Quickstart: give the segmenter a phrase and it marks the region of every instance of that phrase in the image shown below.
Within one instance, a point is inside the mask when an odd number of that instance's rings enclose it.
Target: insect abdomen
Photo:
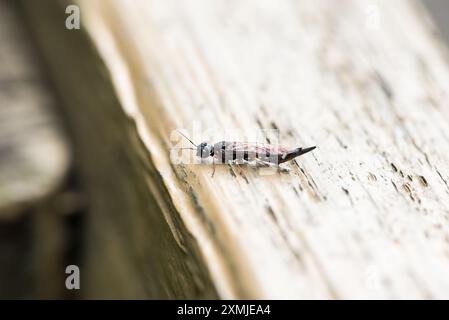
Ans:
[[[315,149],[317,147],[313,146],[315,147],[303,148],[297,148],[293,150],[286,152],[288,153],[280,154],[278,156],[278,163],[282,163],[293,159],[301,155],[311,151]]]

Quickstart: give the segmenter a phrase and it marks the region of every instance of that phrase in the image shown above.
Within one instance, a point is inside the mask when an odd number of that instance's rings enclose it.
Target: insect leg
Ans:
[[[243,170],[238,161],[235,162],[235,163],[239,170],[239,175],[243,176]]]
[[[255,159],[254,162],[257,167],[269,167],[273,165],[272,163],[258,159]]]
[[[230,167],[231,171],[232,171],[234,176],[237,177],[236,171],[234,170],[234,166],[232,165],[236,162],[233,160],[228,160],[227,163]]]
[[[213,157],[212,156],[213,161],[212,165],[213,169],[211,176],[211,178],[213,178],[215,173],[216,166],[215,162],[215,158]]]

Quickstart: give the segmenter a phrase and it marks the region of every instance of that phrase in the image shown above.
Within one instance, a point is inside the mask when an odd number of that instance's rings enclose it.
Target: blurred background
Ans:
[[[67,265],[83,266],[83,253],[89,245],[84,240],[85,220],[89,213],[89,199],[77,166],[77,149],[74,145],[70,127],[60,105],[61,101],[51,82],[46,66],[42,61],[38,48],[28,27],[21,8],[15,0],[0,0],[0,204],[0,299],[53,298],[75,299],[84,297],[83,290],[66,290]],[[425,4],[441,31],[442,36],[449,42],[449,0],[424,0]]]

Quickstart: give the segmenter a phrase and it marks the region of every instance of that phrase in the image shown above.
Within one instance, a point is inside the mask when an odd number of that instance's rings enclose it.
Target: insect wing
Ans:
[[[250,161],[259,160],[264,162],[277,163],[277,159],[279,158],[279,154],[283,154],[287,152],[287,149],[280,147],[276,147],[272,145],[268,144],[258,143],[252,143],[232,142],[227,144],[225,149],[226,159],[232,158],[234,160],[241,160]]]
[[[288,150],[285,148],[274,146],[270,144],[260,143],[254,143],[236,142],[232,142],[226,146],[226,151],[230,151],[245,152],[259,154],[278,154],[287,152]]]

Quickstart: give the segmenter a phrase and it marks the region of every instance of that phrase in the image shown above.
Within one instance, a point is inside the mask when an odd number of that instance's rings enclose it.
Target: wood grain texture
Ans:
[[[89,34],[104,63],[124,112],[133,123],[149,157],[145,160],[158,173],[141,175],[147,180],[147,192],[153,196],[181,249],[186,232],[180,232],[179,225],[184,226],[197,244],[203,261],[220,296],[226,298],[449,298],[449,181],[448,110],[449,75],[447,51],[421,5],[413,1],[377,2],[345,1],[180,1],[79,0],[82,14],[82,29]],[[256,129],[280,128],[281,143],[289,147],[318,145],[318,149],[290,164],[290,173],[264,174],[260,169],[244,168],[244,178],[227,165],[218,166],[214,179],[210,177],[211,165],[174,165],[170,160],[171,135],[175,128],[191,129],[195,126],[217,129],[215,140],[223,130],[237,129],[244,138]]]
[[[110,75],[92,42],[83,31],[70,31],[65,28],[65,2],[50,0],[22,0],[20,4],[32,33],[40,47],[55,87],[59,92],[74,144],[74,160],[85,189],[88,207],[83,225],[83,239],[81,268],[81,291],[79,297],[88,298],[142,299],[155,298],[216,298],[217,294],[206,267],[202,260],[196,240],[187,230],[170,199],[167,190],[138,135],[134,121],[125,115],[112,86]],[[171,217],[171,225],[167,225],[164,215]],[[178,234],[173,234],[169,228],[177,230]]]

